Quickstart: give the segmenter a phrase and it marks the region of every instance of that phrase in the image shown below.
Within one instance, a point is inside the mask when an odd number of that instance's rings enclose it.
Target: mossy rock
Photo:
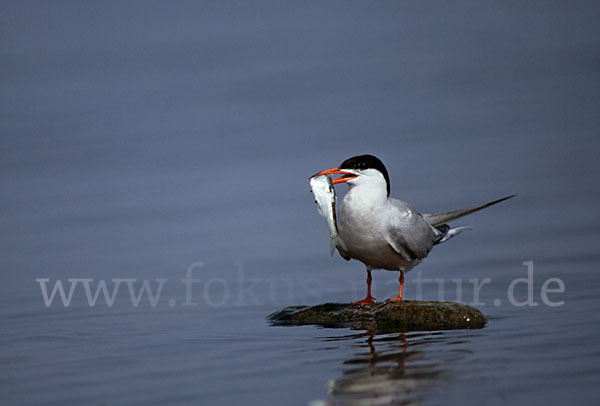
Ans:
[[[329,303],[313,306],[289,306],[271,314],[266,318],[276,325],[317,325],[327,327],[348,327],[358,329],[373,329],[381,331],[424,331],[458,329],[476,329],[485,327],[486,319],[478,309],[466,305],[449,302],[421,301],[404,300],[405,301],[376,303],[364,306],[349,304]]]

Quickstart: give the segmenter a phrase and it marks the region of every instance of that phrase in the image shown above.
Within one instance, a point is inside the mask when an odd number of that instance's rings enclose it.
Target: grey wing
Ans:
[[[423,214],[424,218],[431,224],[434,226],[439,226],[451,221],[462,217],[467,215],[478,211],[506,200],[516,196],[517,195],[510,195],[481,205],[470,208],[458,210],[451,211],[442,213],[428,214]]]
[[[390,199],[390,204],[389,217],[385,220],[387,225],[384,237],[388,244],[407,261],[419,260],[425,258],[433,246],[439,238],[441,233],[429,224],[420,213],[404,202]]]

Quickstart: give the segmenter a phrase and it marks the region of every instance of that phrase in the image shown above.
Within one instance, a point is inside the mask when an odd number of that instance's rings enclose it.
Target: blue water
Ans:
[[[290,2],[11,2],[0,10],[0,226],[0,402],[12,405],[138,405],[221,404],[352,405],[421,404],[425,405],[590,404],[597,400],[600,369],[598,298],[599,238],[598,144],[600,77],[598,6],[592,2],[539,2],[520,3]],[[363,265],[329,257],[327,229],[310,196],[307,176],[361,153],[374,153],[386,163],[392,180],[392,194],[427,213],[461,208],[517,192],[518,197],[463,220],[475,228],[436,248],[424,262],[407,275],[407,298],[458,300],[479,307],[490,320],[483,330],[395,333],[314,327],[275,327],[264,318],[283,306],[357,300],[365,294]],[[396,294],[397,274],[376,270],[373,293],[380,301]],[[115,301],[109,306],[102,292],[91,306],[84,287],[93,295],[102,280]],[[58,292],[46,306],[42,287],[51,292],[57,281],[63,283],[67,305]],[[528,276],[527,261],[533,261],[532,285],[514,280]],[[156,302],[145,293],[137,297],[145,280]],[[490,278],[477,294],[472,285]],[[417,278],[432,280],[418,287]]]

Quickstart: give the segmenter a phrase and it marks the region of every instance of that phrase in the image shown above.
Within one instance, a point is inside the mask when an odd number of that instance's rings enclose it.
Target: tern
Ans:
[[[349,184],[349,189],[342,202],[337,217],[337,225],[339,236],[344,243],[336,246],[341,256],[346,260],[355,259],[366,265],[367,277],[367,293],[365,298],[354,303],[361,305],[372,304],[375,300],[371,294],[371,270],[378,269],[399,271],[399,292],[397,297],[388,301],[401,301],[403,297],[404,273],[410,270],[424,259],[435,245],[442,243],[470,227],[466,226],[452,227],[446,223],[516,196],[512,195],[475,207],[434,214],[421,213],[405,202],[390,197],[390,180],[388,172],[381,160],[369,154],[348,158],[337,167],[321,171],[316,175],[343,175],[333,180],[333,185],[344,183]]]

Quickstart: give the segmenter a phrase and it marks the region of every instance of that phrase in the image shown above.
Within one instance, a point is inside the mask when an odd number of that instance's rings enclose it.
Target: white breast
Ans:
[[[373,269],[407,270],[416,265],[419,261],[408,261],[392,248],[385,238],[391,223],[390,216],[399,214],[398,212],[390,209],[386,194],[371,193],[361,187],[356,187],[350,189],[342,202],[338,216],[338,231],[341,238],[346,244],[347,252],[349,256],[362,262]],[[409,210],[400,215],[409,216],[413,215]]]

